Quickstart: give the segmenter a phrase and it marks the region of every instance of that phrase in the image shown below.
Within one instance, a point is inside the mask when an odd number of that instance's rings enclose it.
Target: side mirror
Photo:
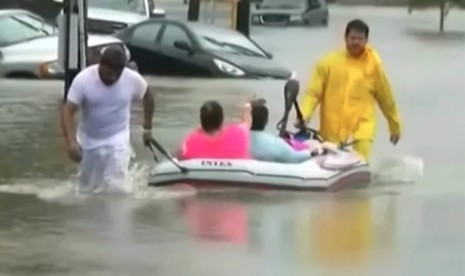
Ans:
[[[166,17],[166,11],[163,9],[159,9],[155,8],[151,11],[150,16],[152,18],[162,18]]]
[[[178,49],[186,51],[190,54],[192,54],[194,52],[191,46],[188,42],[184,41],[175,41],[174,43],[174,47]]]

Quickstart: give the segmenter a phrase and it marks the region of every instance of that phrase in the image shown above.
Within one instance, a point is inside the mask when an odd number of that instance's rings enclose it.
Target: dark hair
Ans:
[[[252,114],[252,119],[251,130],[254,131],[260,131],[264,130],[268,122],[269,113],[268,108],[264,105],[252,105],[251,116]]]
[[[122,70],[126,65],[126,56],[125,52],[121,49],[121,47],[114,46],[110,46],[105,49],[104,50],[101,57],[100,62],[101,65],[104,65],[112,69],[118,70]]]
[[[204,103],[200,109],[200,120],[202,129],[206,132],[214,131],[220,129],[221,125],[222,127],[224,117],[223,113],[223,109],[221,105],[216,101],[208,101]]]
[[[365,22],[360,19],[356,19],[349,22],[348,23],[345,30],[345,34],[346,36],[353,30],[364,33],[367,38],[368,38],[369,32],[369,27]]]

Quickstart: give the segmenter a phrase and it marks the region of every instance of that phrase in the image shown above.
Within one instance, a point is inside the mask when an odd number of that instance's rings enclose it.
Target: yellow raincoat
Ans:
[[[320,103],[320,133],[325,140],[335,143],[342,143],[347,142],[351,139],[355,140],[354,149],[368,160],[371,153],[372,143],[376,127],[375,101],[376,101],[388,122],[391,135],[400,135],[401,128],[399,114],[392,91],[382,66],[382,62],[378,54],[373,48],[367,46],[363,55],[357,58],[350,55],[346,50],[338,51],[329,54],[318,63],[305,93],[300,104],[304,118],[308,123],[316,108]]]

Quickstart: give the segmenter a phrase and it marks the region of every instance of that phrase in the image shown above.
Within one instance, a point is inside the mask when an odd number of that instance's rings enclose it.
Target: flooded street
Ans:
[[[146,170],[153,163],[149,152],[142,147],[140,139],[140,108],[134,107],[133,142],[136,154],[132,172],[134,191],[130,197],[77,197],[70,195],[70,186],[77,167],[66,158],[59,126],[59,108],[64,83],[52,81],[26,81],[0,80],[0,275],[86,275],[145,275],[182,276],[239,275],[243,276],[360,275],[465,275],[465,32],[465,13],[452,10],[446,22],[447,33],[439,35],[437,10],[407,14],[407,9],[353,8],[333,7],[329,28],[253,28],[252,37],[278,60],[293,69],[304,86],[315,63],[324,53],[343,45],[342,37],[346,22],[359,16],[370,24],[370,40],[382,56],[399,104],[405,128],[399,150],[389,144],[386,123],[380,115],[374,161],[390,155],[409,153],[423,157],[425,164],[425,177],[415,185],[394,186],[336,195],[301,193],[239,191],[198,193],[190,188],[158,189],[145,187]],[[149,82],[156,95],[156,112],[154,122],[154,135],[164,145],[173,151],[186,133],[198,124],[198,108],[206,99],[219,99],[233,119],[242,103],[254,94],[266,98],[272,112],[271,130],[283,114],[283,81],[244,81],[149,78]]]

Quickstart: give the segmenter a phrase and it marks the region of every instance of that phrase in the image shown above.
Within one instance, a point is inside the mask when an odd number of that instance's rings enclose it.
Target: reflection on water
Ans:
[[[371,204],[370,199],[359,199],[339,200],[329,201],[313,219],[313,228],[315,233],[313,241],[315,249],[312,257],[316,258],[322,263],[333,265],[341,262],[351,264],[362,263],[366,261],[370,252],[372,251],[373,243],[373,227]]]
[[[47,204],[30,196],[0,195],[0,241],[0,271],[8,274],[15,271],[24,275],[64,275],[65,271],[73,275],[126,275],[138,272],[144,274],[155,267],[163,271],[177,271],[166,275],[238,275],[307,275],[312,272],[321,275],[379,275],[380,269],[388,275],[396,275],[400,271],[426,271],[424,267],[441,268],[445,258],[449,275],[463,275],[464,238],[463,211],[450,212],[465,201],[464,197],[456,197],[447,202],[440,197],[417,198],[413,197],[406,198],[380,193],[369,196],[358,194],[306,197],[294,197],[292,193],[266,194],[247,192],[228,192],[223,194],[214,192],[166,201],[141,200],[128,197],[94,196],[75,199],[74,204],[51,201]],[[436,218],[438,214],[448,213],[439,224]],[[405,262],[410,265],[400,267],[394,265]],[[435,246],[435,251],[423,249]],[[15,201],[19,207],[10,208]]]
[[[382,249],[382,256],[388,256],[395,250],[396,236],[396,210],[393,197],[384,197],[383,201],[378,197],[361,196],[339,197],[329,198],[315,202],[271,205],[249,204],[243,204],[231,199],[208,198],[200,200],[196,198],[185,199],[181,203],[183,216],[187,223],[190,234],[197,238],[204,240],[237,244],[249,244],[254,251],[259,250],[262,255],[271,275],[285,275],[276,273],[295,263],[303,267],[316,264],[323,269],[333,269],[344,268],[353,271],[358,267],[363,268],[373,260],[375,251]],[[373,217],[373,201],[385,203],[376,210],[377,218]]]
[[[219,240],[237,243],[246,243],[248,240],[248,219],[247,214],[242,205],[235,203],[204,203],[187,200],[183,205],[184,213],[192,234],[196,237],[203,239]]]

